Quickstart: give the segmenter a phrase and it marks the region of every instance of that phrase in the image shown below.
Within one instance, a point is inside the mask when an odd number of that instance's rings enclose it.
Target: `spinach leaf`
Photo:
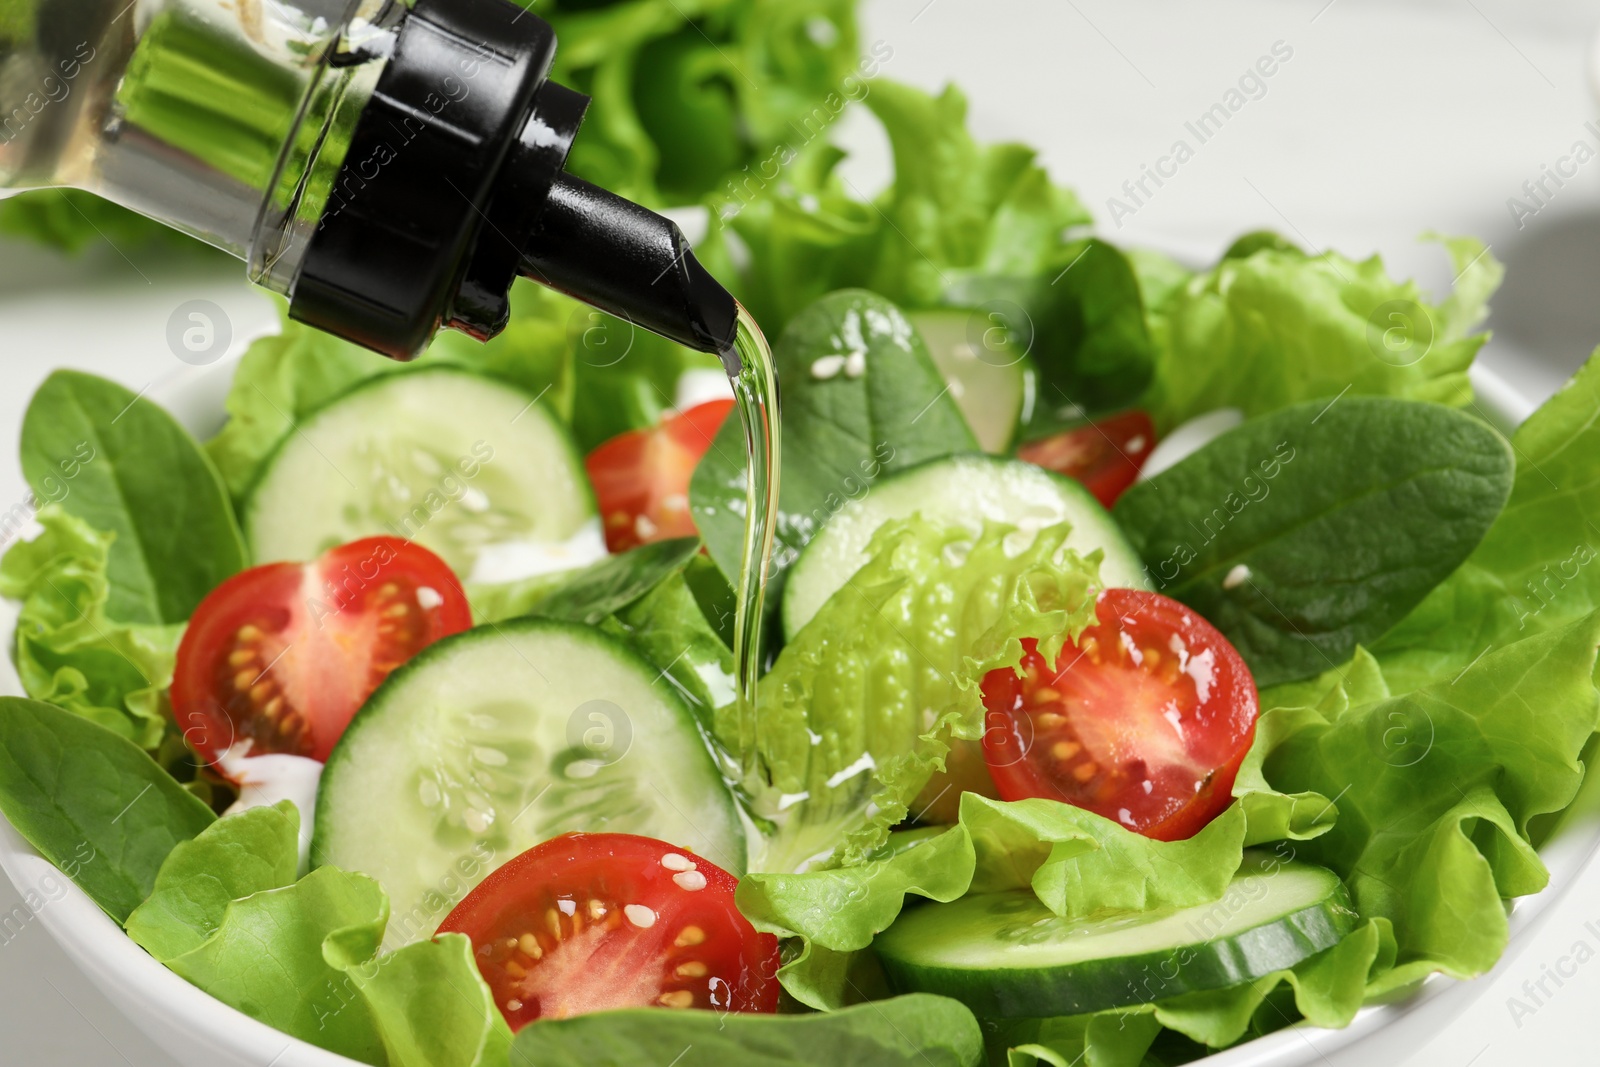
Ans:
[[[642,1064],[675,1062],[678,1067],[735,1064],[745,1067],[796,1067],[820,1063],[835,1067],[976,1067],[983,1059],[983,1040],[978,1024],[966,1007],[955,1000],[924,994],[914,994],[860,1005],[827,1014],[771,1015],[641,1009],[602,1012],[568,1019],[540,1021],[521,1030],[512,1046],[511,1067],[592,1067],[596,1064]]]
[[[644,545],[611,556],[562,577],[558,582],[520,604],[516,614],[536,614],[593,625],[636,601],[671,575],[682,570],[700,548],[699,538],[677,538]]]
[[[1159,590],[1192,605],[1230,638],[1262,687],[1315,675],[1348,660],[1358,644],[1369,643],[1392,627],[1472,552],[1496,518],[1510,491],[1514,462],[1507,442],[1481,421],[1441,406],[1371,396],[1294,406],[1231,430],[1175,466],[1123,494],[1114,511]]]
[[[713,728],[713,711],[731,703],[736,696],[732,651],[718,633],[683,573],[672,573],[635,602],[619,610],[610,623],[611,628],[627,636],[644,657],[658,667],[663,675],[686,696],[708,734]]]
[[[895,305],[865,290],[842,290],[819,299],[793,320],[776,345],[774,357],[782,400],[782,472],[772,576],[781,575],[809,539],[848,500],[866,492],[878,477],[932,458],[979,448],[918,334]],[[737,419],[726,421],[691,481],[690,506],[712,558],[734,584],[742,561],[746,476],[743,431]]]
[[[24,473],[37,495],[52,500],[96,529],[116,535],[108,555],[108,617],[120,622],[150,624],[181,623],[213,588],[247,564],[243,541],[218,473],[188,433],[166,411],[115,383],[88,374],[64,370],[53,373],[34,395],[23,420],[21,456]]]
[[[65,872],[119,924],[150,894],[163,861],[176,845],[195,836],[214,821],[213,813],[131,742],[84,718],[43,702],[0,696],[0,810],[40,853]]]

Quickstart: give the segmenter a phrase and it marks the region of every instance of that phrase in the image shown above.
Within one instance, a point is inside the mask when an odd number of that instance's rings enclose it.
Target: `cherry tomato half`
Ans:
[[[636,835],[568,833],[530,849],[494,872],[458,904],[438,930],[466,934],[473,943],[478,966],[513,1031],[533,1021],[626,1007],[704,1008],[725,1012],[775,1012],[778,1000],[779,947],[774,935],[758,933],[734,905],[736,878],[709,862],[664,842]]]
[[[213,590],[195,611],[178,649],[171,698],[175,719],[191,747],[214,765],[234,745],[249,742],[245,755],[292,754],[324,761],[363,701],[389,673],[429,643],[471,626],[470,606],[457,578],[442,560],[417,544],[387,536],[363,539],[333,549],[311,564],[280,562],[258,566],[235,575]]]
[[[657,540],[696,535],[697,531],[689,511],[688,496],[691,475],[734,406],[732,398],[701,403],[667,419],[659,427],[626,432],[599,445],[584,462],[596,495],[608,547],[614,553]]]
[[[1187,606],[1153,592],[1108,588],[1096,603],[1097,622],[1064,647],[1053,671],[1031,641],[1024,641],[1023,676],[1008,668],[989,672],[982,685],[987,728],[982,742],[990,772],[1003,800],[1048,797],[1085,808],[1156,840],[1189,838],[1229,805],[1236,773],[1252,742],[1258,713],[1258,692],[1243,660],[1222,634]]]
[[[1144,411],[1132,410],[1107,419],[1022,445],[1016,450],[1019,458],[1078,480],[1108,509],[1135,481],[1156,440],[1152,422]]]

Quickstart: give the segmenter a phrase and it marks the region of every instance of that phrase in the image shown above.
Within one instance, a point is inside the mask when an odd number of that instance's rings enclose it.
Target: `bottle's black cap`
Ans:
[[[694,348],[722,354],[732,346],[736,306],[731,296],[695,261],[678,227],[665,218],[561,172],[589,98],[546,79],[556,46],[551,26],[507,0],[419,0],[399,26],[394,49],[361,116],[293,288],[290,316],[402,360],[417,356],[442,324],[487,339],[503,328],[508,317],[507,290],[519,272]]]

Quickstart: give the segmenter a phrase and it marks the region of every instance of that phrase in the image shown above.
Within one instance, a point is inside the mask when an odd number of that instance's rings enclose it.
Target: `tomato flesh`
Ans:
[[[758,933],[734,905],[737,879],[712,863],[664,842],[636,835],[568,833],[534,847],[502,866],[463,899],[439,927],[439,933],[462,932],[472,941],[478,966],[513,1031],[533,1021],[628,1007],[698,1008],[718,1011],[775,1012],[778,999],[778,941],[773,935]]]
[[[423,547],[394,537],[373,537],[334,548],[312,564],[281,562],[254,567],[226,580],[204,599],[191,619],[178,650],[171,693],[174,716],[190,746],[227,776],[225,761],[233,757],[288,753],[324,761],[365,698],[390,672],[428,644],[471,626],[470,607],[458,580],[443,561]]]
[[[1153,592],[1108,588],[1096,601],[1097,622],[1064,647],[1053,670],[1031,640],[1025,640],[1021,676],[1009,668],[989,672],[982,684],[987,728],[982,742],[990,774],[1003,800],[1048,797],[1090,810],[1158,841],[1189,838],[1230,804],[1235,775],[1252,742],[1259,711],[1256,687],[1240,655],[1216,629],[1186,606]]]
[[[735,404],[732,398],[701,403],[667,419],[659,427],[626,432],[599,445],[584,462],[596,495],[608,548],[614,553],[657,540],[696,535],[697,531],[689,510],[688,495],[691,476]]]
[[[1016,452],[1019,458],[1073,478],[1084,484],[1100,503],[1109,508],[1123,492],[1135,482],[1156,441],[1153,425],[1145,411],[1132,410],[1107,419],[1020,446]]]

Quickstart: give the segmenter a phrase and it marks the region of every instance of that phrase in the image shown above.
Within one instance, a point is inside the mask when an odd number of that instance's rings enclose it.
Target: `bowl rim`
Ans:
[[[285,1060],[297,1067],[364,1067],[358,1062],[292,1036],[248,1016],[186,981],[139,947],[87,894],[29,845],[8,821],[0,818],[0,867],[16,886],[29,910],[61,948],[132,1022],[160,1044],[162,1034],[180,1034],[220,1056],[273,1066]],[[1302,1022],[1197,1060],[1209,1067],[1284,1067],[1318,1058],[1410,1019],[1438,1025],[1471,1004],[1470,984],[1434,973],[1402,1000],[1363,1006],[1349,1026],[1336,1030],[1314,1027]],[[1539,851],[1551,873],[1546,889],[1513,902],[1508,945],[1497,967],[1514,957],[1551,905],[1566,894],[1600,849],[1600,810],[1569,818]],[[152,386],[148,394],[194,432],[208,435],[220,425],[221,402],[238,359],[227,359],[207,366],[182,368]],[[1475,363],[1471,371],[1477,414],[1507,432],[1528,416],[1536,406],[1496,372]],[[23,692],[9,656],[0,661],[0,693],[17,695]],[[0,601],[0,630],[9,634],[16,623],[16,608]]]

